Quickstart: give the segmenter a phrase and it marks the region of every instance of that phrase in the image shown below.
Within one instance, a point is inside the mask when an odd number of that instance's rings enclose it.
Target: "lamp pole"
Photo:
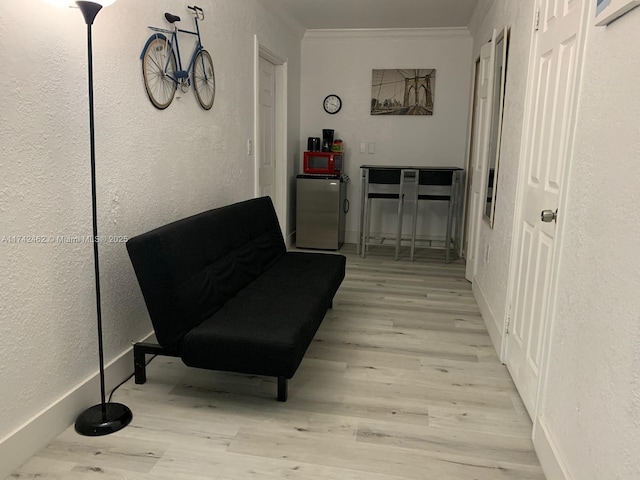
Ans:
[[[97,14],[102,8],[102,3],[87,1],[77,1],[76,4],[83,14],[87,27],[88,69],[89,126],[90,134],[90,148],[91,170],[93,236],[92,240],[94,257],[95,283],[100,375],[101,403],[88,408],[77,417],[75,425],[75,430],[82,435],[93,436],[107,435],[123,428],[129,424],[132,418],[132,411],[124,405],[117,403],[106,402],[105,379],[100,285],[97,218],[96,183],[94,103],[93,94],[92,25]]]

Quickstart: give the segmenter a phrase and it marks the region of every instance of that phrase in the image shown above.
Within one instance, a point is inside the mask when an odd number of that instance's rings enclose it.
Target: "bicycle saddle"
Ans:
[[[181,18],[180,17],[166,12],[164,15],[167,21],[172,24],[181,20]]]

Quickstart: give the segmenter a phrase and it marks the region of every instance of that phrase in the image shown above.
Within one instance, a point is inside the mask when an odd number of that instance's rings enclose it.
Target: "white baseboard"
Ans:
[[[501,361],[504,361],[502,353],[502,347],[504,327],[502,322],[498,321],[493,312],[480,286],[474,277],[472,284],[472,290],[481,314],[495,349]]]
[[[76,417],[87,408],[100,402],[100,393],[99,370],[94,374],[73,388],[4,438],[0,440],[0,480],[8,476],[75,422]],[[105,366],[105,382],[107,393],[127,377],[133,373],[133,348],[130,347]],[[153,333],[145,336],[141,341],[145,341],[152,337]]]
[[[547,480],[571,480],[572,477],[568,474],[567,470],[563,463],[559,452],[548,430],[543,416],[538,416],[533,431],[533,441],[534,447],[544,473]]]
[[[345,233],[345,243],[357,244],[358,240],[358,233],[359,232],[355,231],[346,230]]]

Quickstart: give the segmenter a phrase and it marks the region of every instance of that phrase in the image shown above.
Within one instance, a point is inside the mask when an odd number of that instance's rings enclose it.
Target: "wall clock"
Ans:
[[[335,114],[339,112],[342,106],[342,101],[339,96],[334,94],[330,94],[324,99],[323,104],[324,109],[327,113],[331,114]]]

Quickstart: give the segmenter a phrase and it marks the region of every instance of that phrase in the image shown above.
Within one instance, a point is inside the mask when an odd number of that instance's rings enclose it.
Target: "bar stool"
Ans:
[[[395,259],[398,259],[401,237],[402,219],[405,195],[405,187],[407,175],[404,170],[380,167],[382,168],[371,168],[363,169],[362,195],[363,203],[361,207],[360,231],[358,235],[359,246],[359,252],[364,259],[368,245],[379,244],[385,241],[385,237],[381,238],[380,242],[375,243],[370,241],[371,215],[373,200],[395,200],[398,204]],[[398,189],[395,191],[371,191],[370,187],[378,185],[390,186],[397,185]],[[412,170],[414,177],[417,178],[417,170]]]
[[[398,260],[402,241],[403,241],[402,234],[403,217],[404,199],[407,194],[407,190],[413,191],[413,195],[409,198],[413,198],[418,191],[418,186],[419,170],[411,168],[400,170],[400,192],[402,195],[398,211],[396,238],[395,260]],[[413,207],[414,211],[412,231],[415,231],[415,226],[416,218],[415,213],[417,209],[417,204],[414,198]],[[413,232],[412,236],[406,239],[411,242],[413,242]]]
[[[452,229],[454,214],[456,210],[460,175],[460,171],[432,169],[434,170],[420,170],[417,184],[414,190],[414,204],[411,241],[410,261],[414,261],[417,219],[419,206],[420,201],[444,201],[448,202],[448,210],[445,241],[445,262],[450,263],[450,249],[452,241]],[[443,187],[449,187],[448,192],[435,194],[420,194],[420,186]]]

